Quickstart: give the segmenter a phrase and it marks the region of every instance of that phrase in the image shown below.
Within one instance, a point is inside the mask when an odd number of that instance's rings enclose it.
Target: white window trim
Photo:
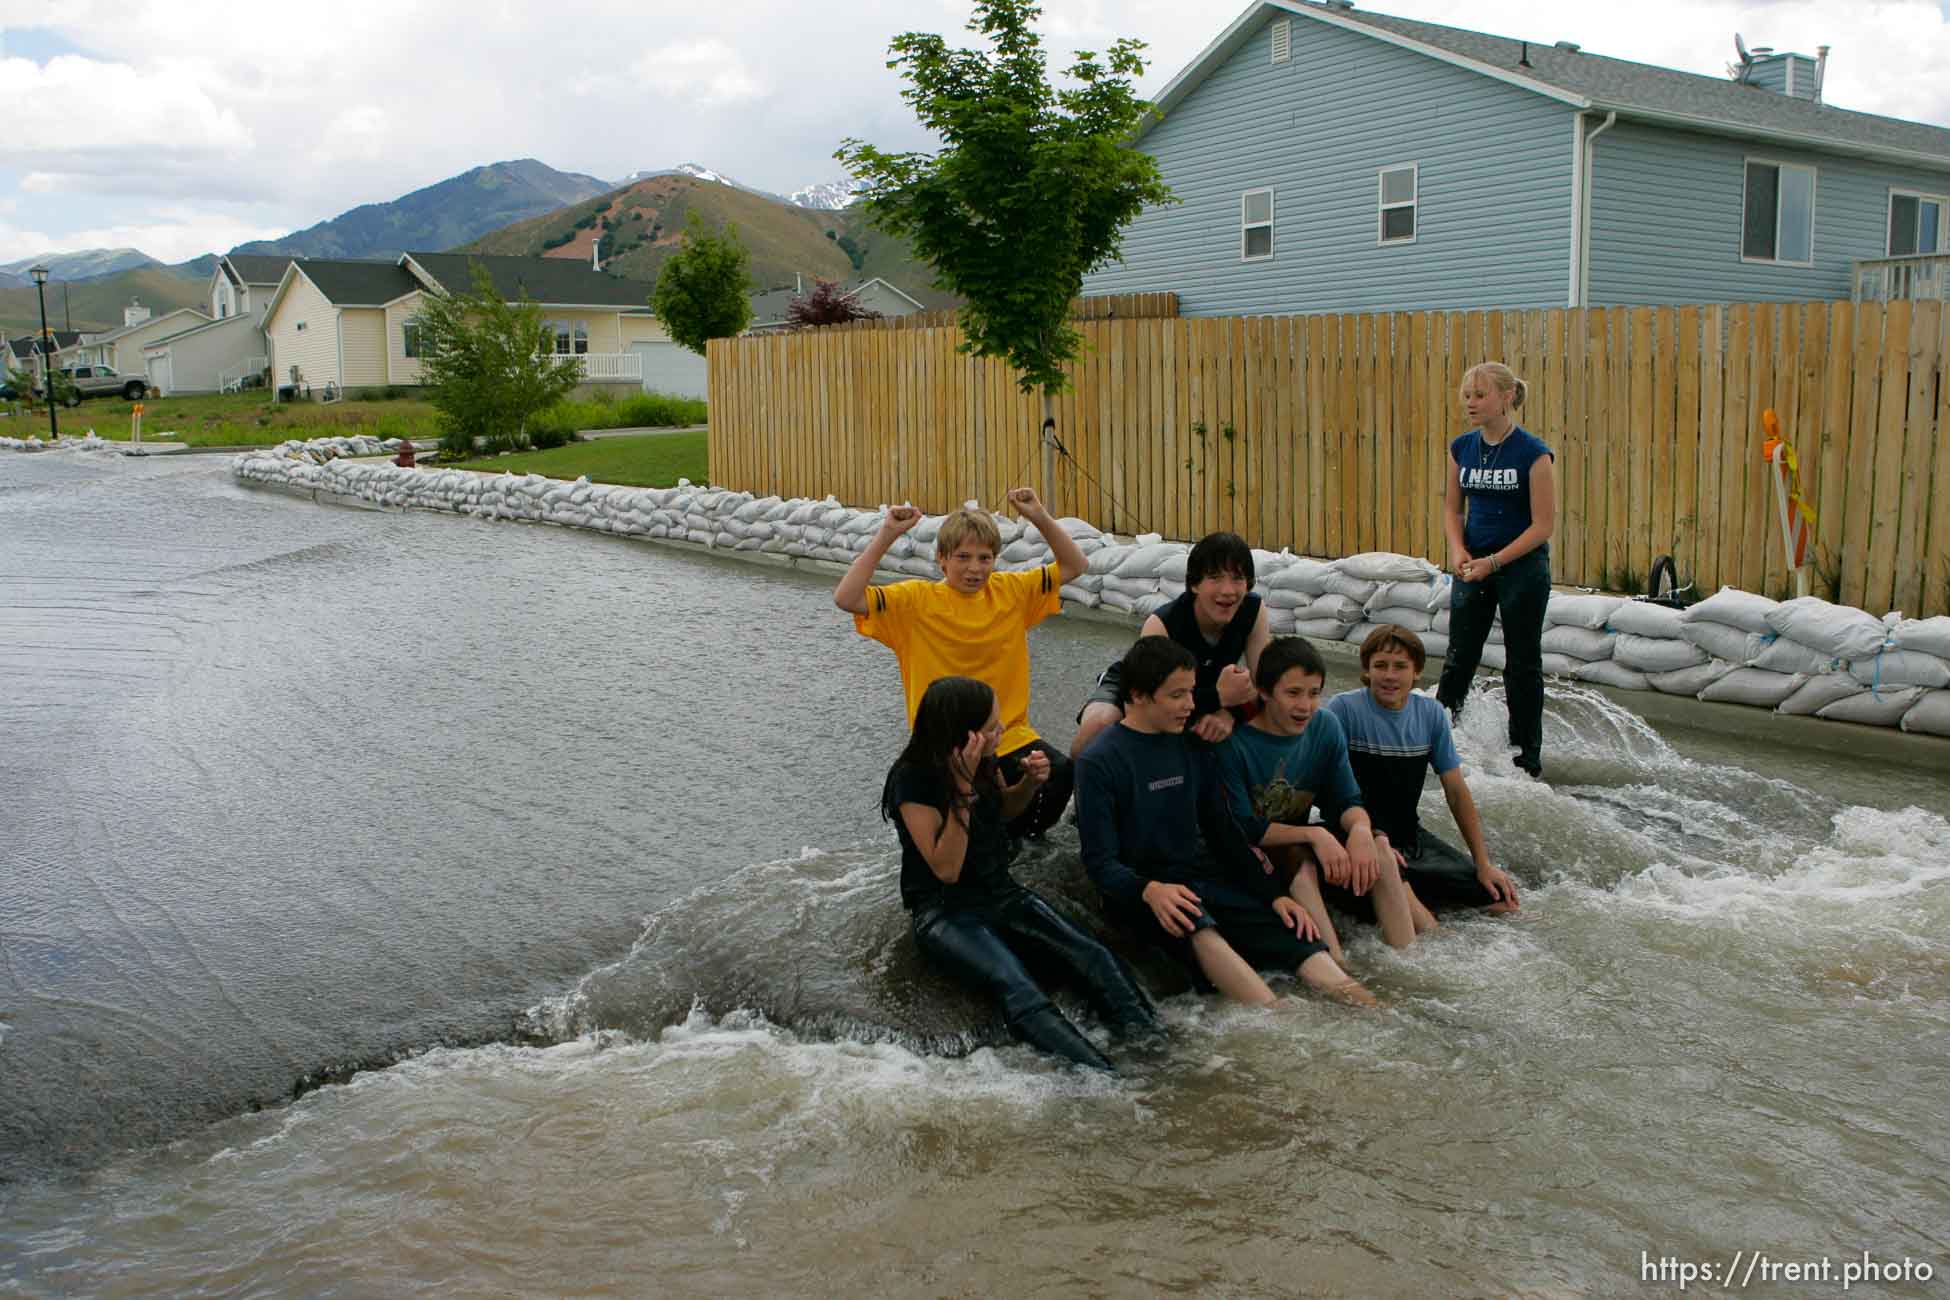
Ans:
[[[1818,211],[1819,169],[1814,165],[1758,156],[1748,156],[1743,159],[1741,212],[1737,243],[1741,262],[1751,265],[1810,268],[1814,266]],[[1772,166],[1784,172],[1790,169],[1806,171],[1811,175],[1809,229],[1810,257],[1805,261],[1792,261],[1779,258],[1781,217],[1780,188],[1777,183],[1776,205],[1775,242],[1777,254],[1776,258],[1758,258],[1745,254],[1745,215],[1747,207],[1747,192],[1750,167],[1755,164]],[[1885,241],[1888,228],[1885,223]]]
[[[1419,238],[1420,229],[1419,208],[1419,163],[1400,163],[1377,168],[1377,210],[1376,243],[1378,247],[1414,244]],[[1411,198],[1405,202],[1385,203],[1383,199],[1385,174],[1409,169],[1412,179]],[[1410,208],[1414,214],[1414,232],[1407,237],[1385,238],[1385,214],[1389,209]]]
[[[1273,186],[1242,191],[1240,202],[1240,261],[1245,262],[1271,260],[1275,257],[1274,228],[1276,212],[1276,200]],[[1268,251],[1263,254],[1248,254],[1246,250],[1246,238],[1248,230],[1259,228],[1263,225],[1268,232]],[[1266,195],[1268,215],[1265,222],[1248,222],[1246,212],[1247,200],[1261,194]]]
[[[1939,248],[1926,251],[1919,249],[1915,255],[1928,255],[1950,252],[1950,195],[1932,193],[1892,187],[1888,192],[1884,225],[1886,257],[1907,256],[1911,254],[1895,254],[1890,246],[1889,233],[1893,220],[1893,204],[1896,197],[1906,197],[1916,199],[1920,202],[1934,202],[1942,205],[1943,211],[1939,221]]]

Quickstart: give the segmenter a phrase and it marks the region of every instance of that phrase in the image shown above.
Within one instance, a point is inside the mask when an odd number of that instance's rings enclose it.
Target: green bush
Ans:
[[[631,396],[617,403],[618,427],[633,426],[667,427],[704,424],[707,416],[707,405],[703,400],[660,393],[646,393]]]

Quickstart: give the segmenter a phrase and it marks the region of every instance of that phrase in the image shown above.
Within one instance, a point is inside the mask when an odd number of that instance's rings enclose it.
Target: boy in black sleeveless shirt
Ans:
[[[1251,717],[1259,702],[1251,676],[1270,634],[1261,598],[1251,592],[1256,578],[1251,549],[1239,535],[1220,531],[1200,539],[1187,557],[1186,590],[1169,605],[1146,618],[1139,636],[1167,636],[1190,652],[1195,660],[1194,708],[1187,732],[1215,745],[1226,739],[1235,725]],[[1102,672],[1096,686],[1077,716],[1079,726],[1070,751],[1074,760],[1105,729],[1123,717],[1125,702],[1118,663]]]

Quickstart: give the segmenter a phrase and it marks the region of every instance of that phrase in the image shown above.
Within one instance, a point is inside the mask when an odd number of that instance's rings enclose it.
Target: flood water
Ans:
[[[1934,1278],[1855,1286],[1851,1294],[1942,1295],[1950,1248],[1950,788],[1943,767],[1904,769],[1654,729],[1592,692],[1552,689],[1546,788],[1502,775],[1500,698],[1481,691],[1458,736],[1495,853],[1526,888],[1519,918],[1466,918],[1403,954],[1356,930],[1350,961],[1390,1007],[1368,1014],[1304,998],[1265,1014],[1185,994],[1153,963],[1172,1041],[1112,1078],[1082,1077],[1009,1043],[994,1015],[919,966],[897,902],[895,841],[874,807],[903,722],[892,656],[854,635],[822,578],[553,529],[328,508],[235,486],[222,459],[0,455],[0,1293],[33,1295],[774,1294],[1618,1295],[1678,1289],[1644,1271],[1663,1257],[1724,1267],[1732,1258],[1923,1265]],[[1057,618],[1032,635],[1037,727],[1067,743],[1070,713],[1129,631]],[[1067,825],[1018,872],[1086,924],[1096,924]],[[1834,1295],[1840,1286],[1755,1282],[1751,1291]]]

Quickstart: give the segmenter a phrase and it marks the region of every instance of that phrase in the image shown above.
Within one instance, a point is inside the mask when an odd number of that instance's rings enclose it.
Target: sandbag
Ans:
[[[1859,609],[1835,604],[1817,597],[1809,596],[1785,601],[1767,615],[1769,630],[1831,657],[1848,660],[1870,658],[1881,648],[1890,630],[1881,620]]]
[[[1173,543],[1134,546],[1120,561],[1112,572],[1119,578],[1143,578],[1156,580],[1163,565],[1177,549]]]
[[[1760,650],[1748,661],[1752,666],[1769,671],[1813,675],[1827,672],[1839,666],[1835,657],[1787,637],[1776,637],[1764,641]]]
[[[1578,671],[1586,665],[1587,661],[1565,654],[1546,652],[1541,656],[1543,672],[1548,676],[1571,678],[1577,677]]]
[[[1703,701],[1744,704],[1773,709],[1807,681],[1806,674],[1785,674],[1748,667],[1737,669],[1704,688],[1697,697]]]
[[[1425,609],[1411,606],[1392,606],[1377,608],[1371,603],[1368,608],[1367,619],[1377,625],[1393,623],[1416,632],[1427,630],[1432,622],[1432,617]]]
[[[1845,721],[1877,726],[1896,726],[1926,691],[1923,687],[1905,687],[1886,691],[1868,691],[1836,701],[1819,710],[1815,716],[1828,720]]]
[[[1106,575],[1114,573],[1118,565],[1137,548],[1127,545],[1112,545],[1101,548],[1088,556],[1088,571],[1093,574]]]
[[[1344,594],[1328,594],[1317,597],[1307,609],[1310,620],[1337,619],[1345,624],[1351,624],[1360,621],[1364,610],[1361,602]]]
[[[1642,672],[1668,672],[1705,663],[1710,657],[1704,650],[1688,641],[1676,637],[1662,638],[1621,633],[1617,637],[1612,658],[1622,666]]]
[[[1027,564],[1032,561],[1047,562],[1049,553],[1046,545],[1039,539],[1034,542],[1024,539],[1019,539],[1006,545],[998,559],[1003,563],[1017,565]]]
[[[1432,630],[1417,634],[1424,645],[1427,656],[1432,659],[1442,659],[1447,657],[1449,646],[1449,639],[1446,634]]]
[[[1157,593],[1157,583],[1155,579],[1147,578],[1127,578],[1112,575],[1099,579],[1098,590],[1104,594],[1114,592],[1127,596],[1134,600]]]
[[[1545,621],[1547,626],[1568,626],[1595,629],[1603,628],[1614,611],[1625,602],[1623,598],[1593,594],[1553,594],[1548,601]]]
[[[1785,715],[1805,716],[1814,714],[1831,704],[1864,692],[1867,688],[1844,672],[1825,672],[1810,677],[1805,684],[1776,706],[1776,711]]]
[[[1747,632],[1764,634],[1774,631],[1767,620],[1780,604],[1769,598],[1729,586],[1682,612],[1685,623],[1710,622],[1739,628]]]
[[[1341,639],[1346,642],[1357,646],[1365,642],[1366,638],[1382,625],[1372,622],[1361,622],[1346,630]]]
[[[1158,577],[1181,584],[1185,583],[1189,548],[1184,548],[1165,560],[1158,568]]]
[[[1405,606],[1427,611],[1430,607],[1430,602],[1436,583],[1426,580],[1407,582],[1382,582],[1368,602],[1369,610],[1394,606]]]
[[[1334,572],[1329,564],[1306,557],[1296,557],[1294,561],[1267,579],[1262,585],[1269,589],[1286,589],[1300,591],[1309,595],[1323,594],[1325,580]]]
[[[1919,686],[1932,689],[1950,687],[1950,662],[1919,650],[1884,650],[1871,659],[1850,661],[1848,671],[1858,682],[1877,688],[1893,686]]]
[[[1359,578],[1332,568],[1319,580],[1320,594],[1336,594],[1345,596],[1364,606],[1373,596],[1379,586],[1378,582]]]
[[[1576,674],[1578,680],[1621,689],[1638,690],[1650,690],[1651,686],[1646,673],[1619,662],[1615,654],[1614,659],[1594,661],[1583,665]]]
[[[1148,595],[1139,597],[1133,607],[1132,613],[1143,619],[1155,613],[1159,613],[1170,603],[1171,598],[1159,592],[1154,592]]]
[[[1900,723],[1902,731],[1950,737],[1950,690],[1934,690],[1926,692],[1903,716]]]
[[[1738,665],[1719,659],[1710,659],[1707,663],[1670,672],[1646,674],[1654,690],[1675,695],[1696,696],[1709,685],[1735,670]]]
[[[1110,608],[1127,613],[1134,610],[1137,598],[1115,591],[1105,590],[1100,595],[1100,603],[1102,607]]]
[[[1950,660],[1950,616],[1937,616],[1926,619],[1906,619],[1898,621],[1890,631],[1889,639],[1897,648],[1925,653]]]
[[[1449,632],[1451,615],[1449,607],[1445,605],[1434,612],[1430,630],[1445,634]]]
[[[1480,665],[1500,672],[1506,667],[1507,660],[1505,648],[1498,642],[1497,644],[1485,644],[1480,653],[1479,661]]]
[[[1250,552],[1254,567],[1255,582],[1272,577],[1292,563],[1295,558],[1289,551],[1273,552],[1253,547]]]
[[[1434,565],[1420,558],[1386,552],[1367,552],[1335,560],[1334,566],[1338,571],[1359,580],[1371,582],[1424,581],[1434,578],[1440,572]]]
[[[1263,603],[1268,610],[1291,611],[1306,608],[1312,604],[1314,598],[1296,589],[1273,588],[1265,590],[1261,593]]]
[[[1673,607],[1629,599],[1613,611],[1608,620],[1608,626],[1614,631],[1643,637],[1678,640],[1683,622],[1682,611]]]
[[[1540,640],[1542,652],[1576,658],[1587,662],[1612,658],[1617,635],[1608,631],[1566,625],[1546,627]]]
[[[1293,632],[1309,639],[1335,641],[1340,640],[1350,624],[1337,619],[1327,619],[1308,617],[1313,613],[1311,609],[1298,612],[1303,616],[1295,619]]]
[[[1726,624],[1704,621],[1682,622],[1680,632],[1682,637],[1705,650],[1711,657],[1740,665],[1746,664],[1767,645],[1767,634],[1755,633]]]

